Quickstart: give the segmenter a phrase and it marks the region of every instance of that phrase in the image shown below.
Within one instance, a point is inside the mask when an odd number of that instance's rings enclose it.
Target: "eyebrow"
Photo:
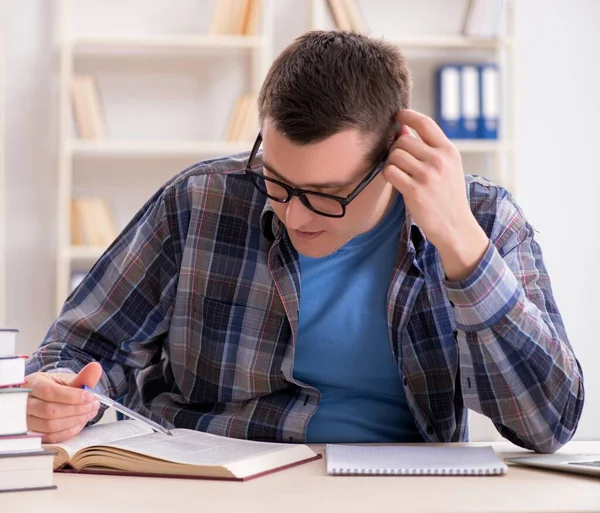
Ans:
[[[323,189],[341,189],[353,184],[360,179],[364,171],[359,172],[361,173],[357,173],[355,177],[349,181],[343,182],[329,182],[306,184],[300,188]],[[282,174],[277,171],[267,162],[263,160],[263,167],[279,179],[285,182],[289,182]]]

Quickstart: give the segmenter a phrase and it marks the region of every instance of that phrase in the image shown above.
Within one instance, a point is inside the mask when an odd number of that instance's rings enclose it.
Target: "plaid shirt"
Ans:
[[[66,302],[37,352],[27,361],[27,372],[67,369],[76,372],[91,360],[100,362],[104,370],[98,389],[164,425],[195,429],[226,436],[268,441],[304,442],[307,424],[319,405],[319,391],[293,379],[294,345],[297,338],[301,276],[296,253],[283,226],[244,172],[247,153],[196,164],[169,181],[140,210]],[[395,273],[388,292],[389,333],[410,408],[425,442],[465,441],[468,437],[467,408],[488,416],[506,439],[527,448],[549,453],[571,439],[580,417],[584,398],[582,372],[566,335],[533,229],[507,191],[478,177],[468,176],[466,185],[472,211],[492,242],[472,276],[459,283],[445,281],[439,254],[407,214],[402,231]]]

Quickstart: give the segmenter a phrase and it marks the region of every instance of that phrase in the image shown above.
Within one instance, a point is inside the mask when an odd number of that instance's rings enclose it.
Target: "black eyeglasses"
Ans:
[[[254,160],[262,142],[262,135],[259,133],[249,157],[245,172],[252,177],[254,185],[258,190],[269,198],[280,203],[287,203],[295,196],[299,198],[303,205],[313,212],[320,215],[333,218],[342,218],[346,212],[346,206],[358,196],[384,168],[388,155],[387,151],[375,166],[348,196],[343,197],[302,189],[294,188],[278,180],[267,177],[262,174],[251,169]]]

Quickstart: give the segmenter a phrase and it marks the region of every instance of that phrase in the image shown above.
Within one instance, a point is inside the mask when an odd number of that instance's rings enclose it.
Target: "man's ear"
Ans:
[[[404,125],[400,124],[398,124],[397,127],[396,135],[395,136],[395,140],[397,140],[400,136],[404,134],[406,130],[406,128]]]

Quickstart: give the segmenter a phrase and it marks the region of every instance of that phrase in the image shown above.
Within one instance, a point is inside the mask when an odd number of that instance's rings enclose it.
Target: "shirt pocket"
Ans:
[[[189,355],[191,368],[196,368],[198,379],[204,386],[196,388],[196,396],[214,402],[245,401],[269,394],[288,386],[281,375],[281,366],[286,346],[290,338],[289,325],[285,316],[279,313],[221,300],[197,296],[194,307],[194,320],[200,334],[200,339],[195,351]]]

